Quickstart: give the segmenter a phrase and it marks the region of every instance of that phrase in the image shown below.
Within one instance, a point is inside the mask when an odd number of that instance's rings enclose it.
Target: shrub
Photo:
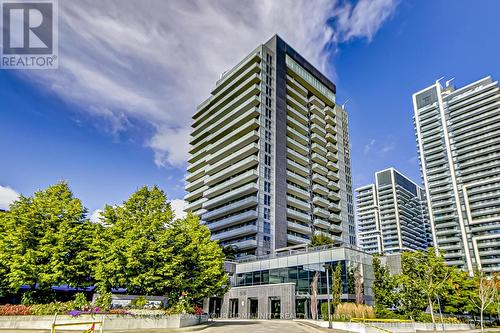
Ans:
[[[426,313],[422,313],[414,319],[416,320],[414,321],[428,323],[432,322],[432,318],[430,314]],[[454,324],[458,324],[462,323],[458,318],[454,317],[443,317],[443,322],[446,323]],[[436,323],[440,323],[441,319],[439,315],[435,315],[435,319]]]
[[[131,303],[132,307],[142,309],[145,307],[148,302],[146,298],[143,296],[139,296],[135,298],[131,301]]]
[[[78,293],[75,295],[74,304],[75,309],[79,309],[81,310],[89,307],[90,303],[87,299],[84,293]]]
[[[323,320],[327,321],[328,319],[328,302],[322,302],[321,305],[321,316]],[[332,304],[330,304],[331,308],[330,314],[333,315],[334,311],[333,310]]]
[[[346,302],[344,303],[339,303],[335,309],[334,319],[337,320],[343,320],[341,321],[349,320],[353,318],[364,318],[371,319],[375,318],[375,312],[373,307],[366,305]]]
[[[65,314],[74,309],[75,305],[73,301],[67,302],[54,302],[47,304],[37,304],[31,306],[31,310],[33,315],[46,315]]]
[[[44,304],[50,303],[54,301],[55,301],[56,297],[55,292],[52,290],[42,290],[36,289],[38,290],[30,290],[26,292],[23,293],[21,300],[21,304],[25,305]]]
[[[21,305],[13,305],[7,304],[5,305],[1,305],[0,308],[0,316],[10,316],[27,315],[31,315],[32,313],[31,306]]]
[[[380,309],[376,310],[376,318],[385,319],[397,319],[406,320],[409,319],[405,316],[401,314],[398,314],[393,311],[386,309]]]
[[[111,306],[112,300],[112,295],[111,293],[107,291],[102,291],[104,292],[100,292],[96,300],[94,305],[99,308],[105,311],[109,310]]]

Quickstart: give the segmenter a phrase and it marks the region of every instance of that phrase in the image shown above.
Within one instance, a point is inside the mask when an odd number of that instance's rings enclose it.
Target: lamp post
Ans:
[[[327,264],[328,265],[324,265],[326,271],[327,289],[327,300],[328,310],[327,308],[328,320],[329,324],[327,328],[332,329],[331,311],[330,300],[330,291],[329,274],[329,270],[331,266]]]

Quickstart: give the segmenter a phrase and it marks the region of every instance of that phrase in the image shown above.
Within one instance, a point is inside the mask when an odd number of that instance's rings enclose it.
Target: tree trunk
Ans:
[[[433,309],[433,305],[432,301],[430,297],[428,297],[429,304],[431,316],[432,321],[433,325],[433,329],[435,333],[437,329],[436,326],[435,319]]]
[[[483,316],[483,309],[481,309],[480,314],[480,320],[481,332],[483,333],[484,331]]]

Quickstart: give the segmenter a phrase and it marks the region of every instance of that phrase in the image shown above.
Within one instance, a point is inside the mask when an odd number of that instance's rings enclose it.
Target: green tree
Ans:
[[[124,287],[130,293],[136,294],[169,296],[173,303],[184,293],[188,293],[189,297],[197,299],[223,292],[228,283],[227,276],[223,269],[224,255],[218,243],[210,240],[210,232],[206,226],[200,225],[198,217],[190,213],[183,219],[174,219],[171,207],[164,192],[155,186],[151,188],[144,186],[134,193],[120,206],[106,206],[102,215],[103,229],[96,237],[93,246],[98,254],[98,259],[94,267],[94,273],[100,292],[108,291],[113,287]]]
[[[165,295],[175,286],[175,261],[169,241],[169,231],[173,218],[173,213],[165,194],[156,186],[150,189],[144,186],[131,195],[129,199],[119,206],[111,206],[107,205],[101,215],[101,220],[104,227],[96,236],[92,245],[98,256],[94,267],[94,274],[100,293],[104,293],[112,288],[122,287],[127,289],[128,293],[149,295],[156,294]]]
[[[31,197],[20,196],[18,200],[11,204],[10,210],[0,215],[0,225],[3,225],[0,240],[0,265],[4,271],[6,283],[11,291],[15,292],[23,285],[29,286],[32,291],[32,295],[46,293],[54,285],[65,284],[76,287],[84,287],[93,283],[90,277],[90,266],[91,256],[88,245],[93,226],[86,218],[86,210],[79,199],[75,198],[66,182],[61,182],[37,192]]]
[[[444,258],[432,248],[428,248],[428,252],[420,251],[407,251],[402,254],[402,270],[404,277],[403,281],[406,288],[411,289],[416,288],[426,300],[430,310],[432,321],[435,327],[434,304],[437,297],[443,296],[451,280],[451,274],[453,269],[445,263]]]
[[[216,295],[222,295],[226,290],[228,286],[228,278],[226,273],[223,268],[225,257],[219,245],[216,241],[212,241],[209,229],[205,225],[200,225],[200,221],[198,217],[192,213],[188,213],[185,219],[175,220],[169,230],[172,250],[175,260],[175,264],[176,288],[170,296],[174,299],[179,296],[182,292],[186,292],[191,299],[201,299],[205,297]]]
[[[386,266],[381,263],[379,256],[373,256],[373,262],[374,276],[373,287],[375,306],[376,310],[379,311],[395,307],[395,293],[396,289],[395,282],[395,278],[391,276],[389,270]]]
[[[475,292],[475,284],[474,279],[469,276],[468,273],[459,269],[451,269],[450,280],[445,285],[440,299],[442,308],[445,313],[451,313],[455,314],[467,312],[466,313],[475,312],[475,307],[471,300]]]
[[[342,266],[340,262],[336,264],[334,270],[332,267],[332,309],[333,307],[334,311],[339,303],[340,305],[343,288],[342,273]]]
[[[316,234],[312,236],[310,240],[310,245],[313,246],[319,246],[328,245],[333,243],[333,240],[327,236],[323,234]]]
[[[484,313],[489,307],[493,305],[496,300],[498,296],[499,287],[500,281],[499,275],[496,274],[488,275],[481,271],[480,271],[475,274],[475,292],[471,300],[472,302],[479,311],[480,315],[480,322],[481,332],[484,332]]]

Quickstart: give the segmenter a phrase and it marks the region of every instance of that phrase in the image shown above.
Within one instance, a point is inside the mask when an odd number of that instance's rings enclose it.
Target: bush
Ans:
[[[47,304],[37,304],[31,306],[31,311],[33,315],[52,315],[59,314],[57,315],[66,314],[75,308],[75,304],[72,300],[68,302],[54,302]]]
[[[102,291],[104,292],[99,293],[94,305],[99,308],[105,311],[109,310],[111,306],[112,300],[112,295],[111,293],[107,291]]]
[[[401,314],[398,314],[393,311],[386,309],[380,309],[376,310],[376,318],[383,319],[397,319],[406,320],[409,319],[405,316]]]
[[[21,305],[12,305],[8,304],[6,305],[1,305],[0,308],[0,316],[12,316],[27,315],[31,315],[32,311],[31,306]]]
[[[321,305],[321,316],[323,320],[328,321],[328,302],[322,302]],[[332,315],[334,311],[333,310],[332,304],[330,304],[331,308],[330,314]]]
[[[419,322],[430,323],[432,322],[432,318],[430,314],[426,313],[422,313],[417,317],[416,316],[415,321]],[[458,324],[462,323],[458,318],[454,317],[443,317],[443,322],[445,323],[454,324]],[[441,318],[439,315],[435,315],[435,322],[437,323],[441,323]]]
[[[50,303],[55,301],[56,297],[55,292],[52,290],[40,290],[36,289],[38,290],[31,290],[23,293],[21,300],[21,304],[26,305],[45,304]]]
[[[334,320],[347,321],[353,318],[362,318],[371,319],[375,318],[375,312],[373,307],[366,305],[346,302],[338,304],[335,310],[334,316]]]
[[[139,296],[135,298],[131,301],[131,303],[132,307],[140,309],[143,309],[146,305],[148,303],[147,299],[143,296]]]
[[[75,309],[79,309],[81,310],[89,307],[90,303],[87,299],[84,293],[78,293],[75,295],[74,304]]]

